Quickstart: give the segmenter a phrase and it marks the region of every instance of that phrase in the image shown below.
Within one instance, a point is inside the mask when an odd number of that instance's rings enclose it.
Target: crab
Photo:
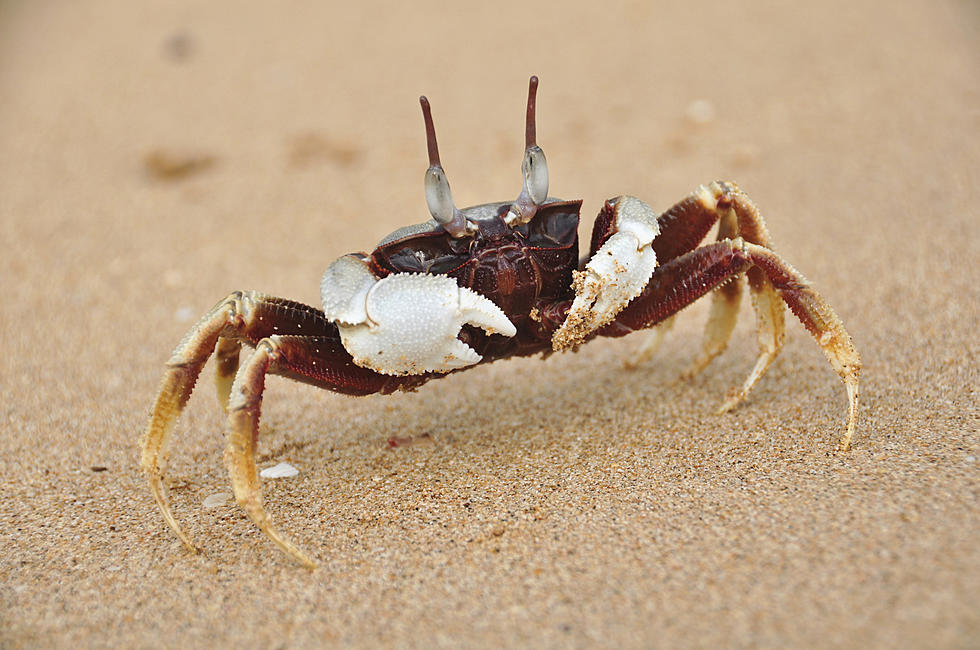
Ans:
[[[587,256],[579,260],[577,235],[581,203],[549,197],[547,159],[536,141],[536,77],[531,76],[528,91],[522,189],[517,199],[457,209],[441,163],[428,99],[421,97],[429,162],[425,177],[425,197],[432,219],[388,234],[370,253],[345,254],[330,265],[321,281],[322,309],[253,291],[236,291],[217,303],[184,337],[169,360],[141,445],[141,465],[164,519],[189,550],[198,550],[173,516],[162,478],[170,435],[208,358],[215,355],[217,392],[227,415],[225,459],[236,500],[254,524],[288,556],[311,568],[316,562],[276,529],[263,505],[256,459],[260,414],[266,375],[275,374],[352,396],[412,390],[431,380],[493,360],[571,350],[597,337],[619,337],[641,329],[655,328],[630,363],[637,366],[652,355],[679,310],[711,292],[712,297],[702,350],[685,375],[698,373],[726,348],[735,324],[746,276],[758,326],[759,355],[751,373],[720,407],[722,413],[741,403],[779,353],[784,341],[784,307],[788,307],[813,336],[844,383],[848,399],[847,425],[838,447],[847,451],[853,435],[858,401],[859,356],[839,317],[803,276],[777,254],[757,206],[731,181],[704,184],[660,215],[641,199],[624,195],[606,201],[596,219]],[[255,349],[239,367],[243,344]],[[701,245],[716,223],[717,240]]]

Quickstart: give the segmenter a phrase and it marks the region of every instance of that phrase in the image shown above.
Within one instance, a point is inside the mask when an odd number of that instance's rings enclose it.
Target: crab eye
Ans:
[[[431,216],[439,223],[444,226],[452,222],[456,211],[452,197],[449,183],[441,167],[432,166],[427,169],[425,176],[425,192],[426,200]]]
[[[422,108],[426,131],[428,155],[430,164],[425,177],[425,188],[426,200],[431,216],[455,239],[472,233],[475,229],[455,206],[452,197],[449,182],[441,165],[431,112],[429,103],[426,97],[422,95],[420,102]]]
[[[536,205],[541,205],[547,197],[549,182],[546,158],[542,149],[535,144],[526,149],[522,166],[522,170],[524,178],[524,186],[532,202]]]
[[[535,75],[530,78],[527,106],[525,139],[526,147],[522,164],[523,182],[522,191],[504,218],[508,224],[527,223],[532,219],[538,208],[547,199],[549,182],[547,163],[543,150],[536,144],[536,95],[538,79]]]

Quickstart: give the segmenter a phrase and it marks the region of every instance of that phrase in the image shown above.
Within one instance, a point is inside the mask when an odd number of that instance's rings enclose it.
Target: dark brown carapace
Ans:
[[[476,225],[472,235],[464,238],[452,238],[442,227],[401,238],[389,238],[376,248],[370,257],[372,268],[380,278],[393,273],[418,273],[441,274],[454,278],[460,286],[470,288],[499,306],[517,328],[517,336],[488,335],[480,328],[464,325],[459,337],[488,361],[516,355],[525,355],[551,350],[551,336],[561,323],[541,323],[541,314],[554,314],[563,304],[566,311],[574,297],[571,274],[578,266],[578,229],[581,201],[554,201],[541,206],[529,222],[512,226],[503,221],[512,204],[507,202],[482,205],[460,210],[468,222]]]

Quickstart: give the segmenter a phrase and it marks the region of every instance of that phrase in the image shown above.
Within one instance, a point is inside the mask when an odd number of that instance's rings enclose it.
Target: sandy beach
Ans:
[[[355,4],[11,2],[0,5],[0,341],[0,647],[720,647],[963,648],[980,646],[980,336],[980,226],[980,13],[972,2],[711,3],[366,3]],[[708,300],[683,311],[658,356],[638,369],[625,369],[644,335],[593,341],[576,353],[498,362],[431,382],[414,393],[354,398],[271,377],[264,400],[259,466],[288,462],[299,474],[263,482],[267,510],[286,534],[321,565],[306,571],[277,550],[234,504],[204,501],[231,490],[223,459],[223,420],[208,366],[175,433],[167,477],[175,514],[202,551],[191,555],[164,523],[139,468],[138,445],[169,354],[198,317],[233,289],[253,289],[319,306],[319,278],[332,259],[371,248],[389,231],[428,219],[422,186],[427,161],[418,95],[431,99],[443,162],[459,206],[513,199],[520,190],[525,92],[529,74],[539,75],[538,139],[548,156],[552,196],[584,199],[580,236],[585,247],[602,201],[628,192],[663,210],[712,179],[733,179],[760,206],[779,254],[803,273],[840,315],[863,358],[860,412],[852,451],[837,452],[848,407],[844,387],[811,337],[790,314],[784,351],[744,404],[723,416],[716,409],[751,369],[757,353],[754,313],[746,300],[729,349],[693,380],[679,378],[700,350]]]

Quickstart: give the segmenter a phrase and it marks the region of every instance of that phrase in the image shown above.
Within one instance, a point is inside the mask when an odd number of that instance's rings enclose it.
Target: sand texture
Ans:
[[[0,4],[0,430],[0,647],[620,647],[977,647],[980,643],[980,443],[977,402],[980,306],[980,13],[975,2],[879,2],[459,3],[106,2]],[[208,367],[176,431],[167,478],[176,515],[202,550],[190,555],[165,525],[138,468],[137,446],[169,354],[195,320],[233,289],[253,289],[318,305],[320,274],[340,254],[367,249],[395,228],[427,219],[422,184],[426,161],[418,94],[431,98],[443,159],[458,205],[510,199],[519,193],[526,78],[540,75],[538,138],[549,158],[552,195],[584,199],[582,239],[605,198],[630,192],[662,210],[707,181],[734,179],[762,209],[778,252],[810,279],[843,319],[864,360],[861,408],[853,451],[836,452],[846,413],[845,389],[808,333],[790,315],[785,350],[744,405],[724,416],[714,411],[752,368],[756,354],[754,315],[746,300],[729,350],[692,381],[677,380],[699,351],[707,300],[683,312],[658,356],[637,370],[623,368],[644,336],[594,341],[575,353],[489,364],[394,396],[344,397],[276,377],[267,382],[259,467],[288,463],[300,473],[263,483],[268,510],[285,534],[321,562],[313,573],[289,561],[221,494],[231,491],[223,460],[223,422]]]

